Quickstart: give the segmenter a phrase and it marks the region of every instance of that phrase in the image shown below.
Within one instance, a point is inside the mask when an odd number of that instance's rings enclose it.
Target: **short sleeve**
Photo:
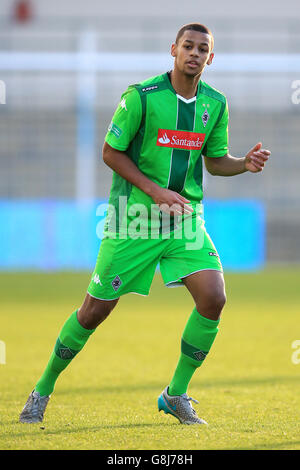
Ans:
[[[105,140],[109,145],[117,150],[126,151],[138,130],[142,119],[142,109],[141,100],[138,92],[135,87],[131,86],[122,94],[120,102],[114,114],[106,135]]]
[[[229,114],[228,110],[227,99],[222,107],[220,112],[222,113],[220,118],[211,132],[206,143],[202,153],[205,156],[214,158],[221,157],[225,156],[229,152],[228,147],[228,126]]]

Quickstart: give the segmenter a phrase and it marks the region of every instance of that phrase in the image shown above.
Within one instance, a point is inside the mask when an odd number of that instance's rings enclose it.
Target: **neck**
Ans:
[[[201,75],[194,76],[190,76],[183,74],[174,68],[171,73],[170,77],[172,85],[177,94],[178,94],[186,99],[192,99],[196,94],[197,88]]]

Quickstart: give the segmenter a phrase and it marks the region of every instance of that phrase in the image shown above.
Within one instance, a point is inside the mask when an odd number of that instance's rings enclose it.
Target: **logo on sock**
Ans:
[[[208,352],[203,351],[199,350],[200,351],[193,352],[193,354],[198,361],[203,361],[206,357],[208,353]]]
[[[69,348],[60,348],[59,351],[59,357],[62,359],[71,359],[75,356]]]
[[[58,337],[55,347],[55,354],[60,358],[64,360],[73,359],[78,352],[68,347],[61,343],[60,339]]]

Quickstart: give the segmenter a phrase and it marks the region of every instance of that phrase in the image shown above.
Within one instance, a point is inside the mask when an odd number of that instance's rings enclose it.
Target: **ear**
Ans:
[[[211,65],[212,62],[214,57],[214,53],[211,53],[207,62],[206,65]]]
[[[176,57],[177,53],[177,44],[175,43],[173,43],[171,47],[171,55],[174,57]]]

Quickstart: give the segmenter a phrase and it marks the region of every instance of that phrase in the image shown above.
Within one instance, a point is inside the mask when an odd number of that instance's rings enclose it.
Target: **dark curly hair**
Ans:
[[[205,25],[198,23],[190,23],[181,27],[177,34],[175,43],[178,44],[179,40],[184,33],[185,31],[189,30],[201,32],[210,35],[211,39],[211,50],[213,49],[214,43],[214,38],[212,33],[209,28],[208,29]]]

